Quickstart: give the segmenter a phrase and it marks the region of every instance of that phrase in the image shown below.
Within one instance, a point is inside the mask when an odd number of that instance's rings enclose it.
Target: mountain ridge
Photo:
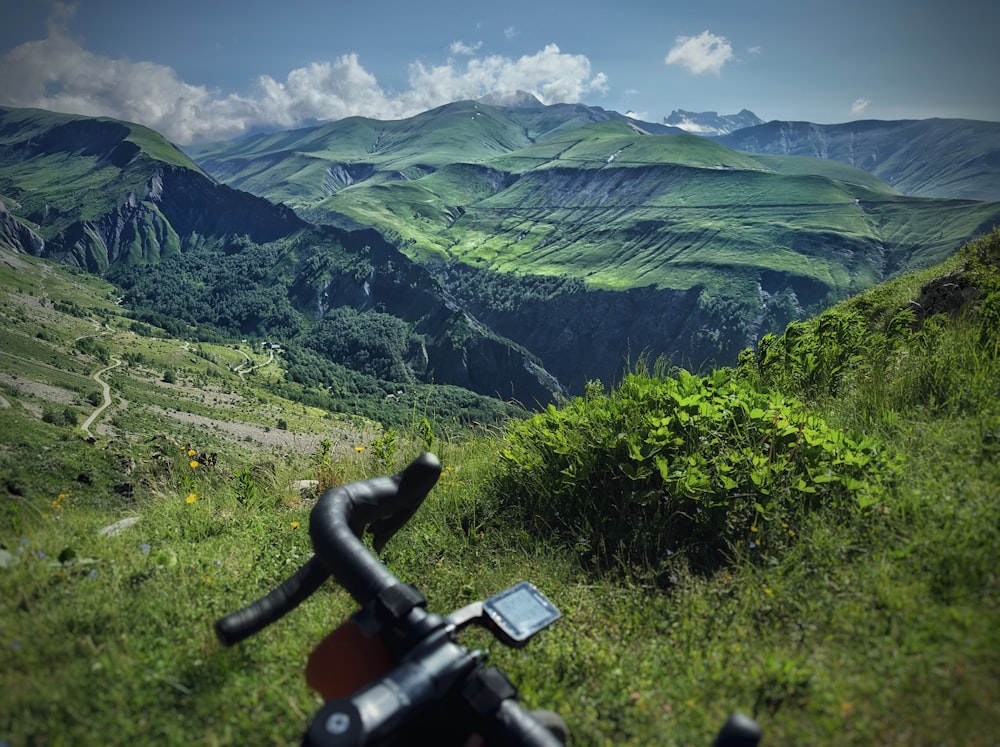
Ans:
[[[497,397],[515,396],[529,403],[581,391],[589,380],[615,381],[638,354],[681,360],[686,367],[724,365],[765,334],[909,268],[934,263],[1000,220],[1000,204],[906,197],[865,171],[835,161],[781,155],[757,155],[718,142],[582,105],[501,109],[469,100],[389,123],[360,118],[192,149],[201,170],[184,170],[194,195],[214,181],[267,200],[261,214],[288,215],[280,247],[259,245],[239,228],[253,217],[247,206],[223,211],[229,218],[199,216],[189,211],[201,204],[207,214],[214,199],[188,201],[188,213],[157,201],[146,171],[123,203],[123,184],[133,177],[96,182],[108,225],[128,227],[111,244],[128,247],[144,241],[150,250],[135,253],[138,265],[166,273],[160,286],[118,268],[119,275],[170,314],[196,325],[198,315],[177,299],[202,298],[203,318],[240,333],[274,323],[287,330],[296,312],[315,322],[340,305],[376,314],[400,314],[410,332],[406,348],[384,369],[446,378]],[[114,173],[114,164],[97,167],[99,158],[65,153],[66,163],[45,162],[56,175],[46,186],[47,198],[25,189],[31,183],[24,169],[16,197],[34,196],[31,215],[73,204],[61,187]],[[226,293],[255,284],[252,304],[233,305]],[[28,227],[50,243],[58,225],[51,220]],[[184,215],[173,235],[156,221]],[[9,173],[0,174],[0,194],[9,198]],[[425,357],[411,332],[430,342]],[[22,203],[8,210],[17,219],[27,215]],[[136,223],[123,205],[149,220]]]
[[[973,120],[932,118],[924,120],[867,120],[829,125],[800,122],[774,121],[739,130],[713,138],[729,147],[748,152],[772,155],[808,156],[834,160],[864,169],[907,195],[1000,201],[1000,124]]]
[[[4,246],[75,266],[112,279],[122,287],[125,300],[163,324],[190,330],[205,322],[234,336],[286,334],[309,327],[295,321],[297,314],[314,321],[328,309],[348,305],[364,314],[387,308],[425,341],[404,377],[411,382],[430,377],[493,397],[545,403],[562,395],[561,386],[528,351],[483,326],[444,294],[435,281],[375,232],[311,226],[289,208],[216,181],[156,134],[113,120],[0,109],[0,241]],[[406,303],[399,303],[399,291],[381,295],[382,286],[396,287],[405,278]],[[316,303],[322,293],[331,298],[324,306]]]
[[[728,134],[734,131],[762,124],[764,120],[745,108],[736,114],[720,115],[716,111],[702,112],[694,112],[677,109],[663,119],[663,123],[671,126],[678,127],[690,133],[705,136],[716,136]]]
[[[613,381],[642,340],[656,340],[649,353],[672,356],[693,367],[729,361],[758,336],[910,267],[937,261],[998,221],[1000,205],[968,201],[923,200],[903,195],[868,172],[826,159],[753,154],[729,148],[724,142],[672,130],[654,131],[627,117],[608,117],[588,107],[497,108],[478,102],[458,102],[405,121],[380,123],[382,139],[357,145],[357,121],[299,132],[298,146],[283,138],[279,148],[244,150],[221,143],[189,151],[203,166],[223,179],[288,204],[313,223],[374,225],[405,253],[440,274],[459,264],[477,270],[482,288],[491,287],[488,273],[528,277],[558,276],[583,280],[585,290],[562,291],[542,303],[585,308],[586,314],[538,312],[538,302],[502,306],[468,294],[463,300],[476,314],[537,353],[576,392],[589,375]],[[629,340],[602,333],[600,319],[629,319]],[[676,315],[678,292],[698,299],[690,326]],[[424,129],[436,122],[448,122],[447,147],[438,148],[444,133]],[[636,308],[629,295],[645,299],[641,322],[630,321]],[[549,320],[562,318],[568,326],[557,330]],[[324,168],[340,175],[332,184]]]

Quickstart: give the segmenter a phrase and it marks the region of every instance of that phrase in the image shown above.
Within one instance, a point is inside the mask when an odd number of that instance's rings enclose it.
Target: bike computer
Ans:
[[[483,612],[498,630],[507,646],[521,647],[536,634],[556,621],[562,614],[533,584],[522,582],[483,602]]]

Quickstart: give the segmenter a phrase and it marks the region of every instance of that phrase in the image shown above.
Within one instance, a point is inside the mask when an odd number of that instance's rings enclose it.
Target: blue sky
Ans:
[[[179,144],[233,137],[259,129],[288,128],[355,114],[390,120],[493,90],[530,90],[546,103],[583,102],[658,122],[675,109],[734,113],[746,107],[762,118],[833,123],[862,119],[953,117],[1000,121],[1000,42],[1000,3],[995,0],[839,0],[835,3],[788,0],[677,2],[670,0],[501,0],[497,2],[372,0],[365,2],[283,0],[172,0],[165,2],[106,0],[0,0],[0,104],[116,117],[149,125]]]

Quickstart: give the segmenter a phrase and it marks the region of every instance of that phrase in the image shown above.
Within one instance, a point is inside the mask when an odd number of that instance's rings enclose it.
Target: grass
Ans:
[[[933,278],[961,267],[968,256],[859,296],[830,313],[866,320],[857,355],[831,388],[803,390],[790,378],[755,382],[804,400],[831,428],[875,438],[903,466],[890,493],[865,511],[802,513],[781,548],[734,544],[724,563],[707,574],[676,557],[665,569],[624,558],[597,566],[575,545],[518,520],[509,498],[495,493],[498,457],[508,432],[476,430],[461,438],[433,442],[446,470],[424,507],[385,550],[395,574],[422,587],[434,610],[447,611],[526,579],[534,582],[564,611],[563,619],[522,651],[494,650],[492,660],[514,678],[528,706],[553,708],[568,718],[575,744],[705,744],[733,709],[753,713],[765,729],[765,744],[993,744],[1000,713],[1000,653],[995,634],[1000,625],[995,559],[1000,548],[1000,358],[983,331],[983,314],[929,319],[886,359],[866,348]],[[116,369],[111,381],[124,438],[105,432],[93,445],[70,427],[45,424],[30,411],[31,397],[5,387],[9,407],[0,409],[0,477],[7,492],[0,517],[0,640],[0,740],[15,745],[108,743],[295,744],[319,703],[300,676],[308,653],[354,606],[336,586],[329,584],[290,616],[234,649],[223,650],[212,637],[211,622],[272,587],[308,557],[308,501],[290,486],[294,479],[355,480],[394,469],[426,446],[408,430],[387,451],[360,437],[333,451],[290,450],[222,438],[207,431],[180,432],[145,406],[154,391],[176,391],[175,407],[200,396],[182,388],[170,390],[148,370],[196,365],[173,357],[180,342],[132,337],[105,303],[106,289],[95,280],[39,274],[34,261],[18,275],[44,284],[52,299],[71,291],[90,319],[108,324],[104,339],[112,356],[141,347],[149,366]],[[31,319],[17,356],[26,358],[73,342],[52,305],[22,309]],[[228,367],[232,357],[221,347],[217,387],[230,386],[248,408],[214,405],[217,417],[246,418],[262,404]],[[58,357],[57,366],[90,367],[67,375],[64,385],[104,366],[83,353]],[[193,466],[186,447],[219,453],[215,467]],[[101,536],[98,530],[131,515],[140,520],[116,536]],[[297,420],[323,427],[323,418],[274,402]],[[591,399],[592,413],[617,401],[615,392]],[[136,487],[129,498],[113,489],[126,479]],[[8,302],[1,308],[8,321],[20,306]],[[43,324],[54,340],[30,337]],[[995,263],[982,283],[996,282]]]

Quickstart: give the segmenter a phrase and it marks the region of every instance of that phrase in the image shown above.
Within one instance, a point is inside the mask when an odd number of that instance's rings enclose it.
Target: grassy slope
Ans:
[[[840,396],[810,406],[833,424],[879,437],[906,466],[893,497],[868,519],[801,527],[789,553],[758,564],[748,557],[709,578],[679,572],[670,594],[644,584],[642,572],[595,574],[577,564],[576,555],[494,517],[486,482],[499,447],[495,433],[436,445],[447,469],[432,497],[386,553],[393,571],[423,588],[434,610],[449,610],[527,577],[559,604],[566,617],[524,652],[495,651],[494,660],[518,681],[527,704],[556,708],[568,718],[577,744],[705,744],[728,712],[737,708],[756,713],[771,744],[993,744],[1000,660],[995,634],[1000,622],[995,558],[1000,550],[1000,463],[995,457],[1000,421],[997,357],[977,343],[977,326],[944,325],[936,347],[913,351],[874,378],[848,379]],[[324,462],[255,442],[235,443],[204,427],[188,429],[160,409],[202,409],[218,418],[261,420],[281,412],[301,433],[330,431],[320,415],[271,401],[226,371],[239,354],[223,348],[209,350],[221,366],[184,350],[178,341],[139,338],[123,329],[106,285],[29,260],[6,257],[0,269],[4,292],[3,398],[0,473],[5,490],[0,537],[9,555],[0,571],[0,737],[17,747],[34,743],[178,742],[294,744],[317,703],[299,676],[309,650],[353,605],[331,586],[280,623],[231,651],[213,641],[210,622],[279,581],[308,555],[307,508],[287,486],[290,479],[323,474]],[[106,364],[72,346],[76,337],[96,334],[111,357],[142,350],[150,365],[108,372],[116,402],[93,446],[72,428],[41,423],[39,410],[60,396],[83,415],[82,397],[97,386],[88,376]],[[957,261],[860,296],[849,305],[879,323],[916,296],[922,283],[957,266]],[[326,476],[350,479],[386,470],[345,441],[346,451],[325,462]],[[948,391],[978,396],[972,409],[922,399],[915,378],[933,372]],[[181,447],[189,441],[200,450],[219,450],[217,469],[191,468]],[[160,367],[175,366],[183,383],[202,375],[211,386],[169,388],[159,380]],[[96,530],[130,514],[141,521],[115,538],[99,537]],[[133,498],[116,497],[112,487],[125,479],[137,486]],[[56,300],[75,303],[79,316],[56,311]],[[399,460],[422,448],[405,442]],[[58,390],[31,388],[25,381],[38,381]]]

